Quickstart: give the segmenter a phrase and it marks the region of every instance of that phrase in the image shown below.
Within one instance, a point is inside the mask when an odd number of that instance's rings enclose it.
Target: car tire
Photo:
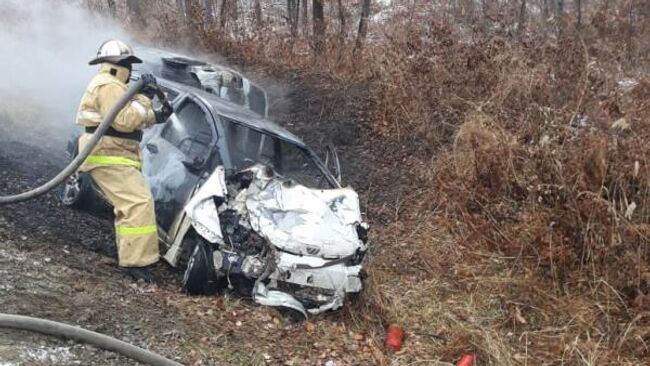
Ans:
[[[80,172],[74,172],[66,181],[60,195],[60,198],[63,205],[68,207],[80,209],[84,208],[88,192],[92,189],[90,179],[88,173]]]
[[[287,324],[298,324],[306,321],[305,315],[302,313],[292,308],[286,307],[278,307],[277,309],[280,314]]]
[[[214,280],[216,276],[212,262],[212,251],[207,244],[202,241],[198,240],[193,251],[188,260],[182,283],[183,291],[191,295],[204,295],[208,293],[212,287],[211,284]]]

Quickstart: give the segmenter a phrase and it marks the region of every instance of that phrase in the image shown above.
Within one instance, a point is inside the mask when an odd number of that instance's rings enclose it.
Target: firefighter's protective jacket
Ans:
[[[126,92],[129,75],[129,69],[111,64],[105,63],[100,65],[100,71],[91,81],[82,98],[77,117],[77,123],[85,127],[95,127],[99,125],[120,97]],[[155,114],[153,110],[151,100],[138,93],[117,116],[110,127],[120,132],[129,133],[149,127],[155,123]],[[133,160],[139,165],[141,161],[139,142],[131,140],[106,136],[97,145],[92,154],[91,158],[87,160],[87,167],[97,159],[92,156],[112,156],[123,157]]]
[[[153,198],[141,172],[142,160],[139,140],[112,136],[103,136],[79,170],[89,172],[95,182],[114,207],[115,217],[115,230],[118,249],[119,265],[126,267],[142,267],[157,262],[159,258],[157,228],[156,224]],[[91,81],[82,98],[77,116],[77,124],[87,127],[95,127],[100,124],[116,103],[119,98],[126,93],[129,69],[112,64],[106,63],[100,65],[100,71]],[[149,127],[156,122],[151,100],[138,93],[117,116],[111,126],[118,133],[131,133]],[[83,133],[79,140],[80,151],[91,139],[92,133]]]

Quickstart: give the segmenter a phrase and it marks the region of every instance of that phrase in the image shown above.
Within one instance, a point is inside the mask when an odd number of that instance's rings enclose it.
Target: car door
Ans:
[[[213,117],[209,111],[200,100],[188,95],[180,99],[175,105],[175,112],[166,123],[155,127],[149,135],[145,137],[143,153],[144,157],[143,171],[151,189],[155,201],[158,226],[169,238],[173,236],[177,228],[180,215],[183,211],[184,207],[198,183],[204,176],[204,172],[211,164],[211,158],[217,138]]]

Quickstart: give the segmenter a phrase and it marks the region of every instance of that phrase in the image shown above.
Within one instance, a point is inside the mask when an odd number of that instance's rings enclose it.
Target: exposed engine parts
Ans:
[[[341,307],[346,293],[359,292],[362,288],[362,260],[367,247],[367,225],[362,222],[357,195],[353,190],[345,188],[329,190],[310,189],[277,175],[268,166],[257,165],[226,178],[224,170],[219,168],[205,183],[185,208],[196,231],[201,237],[196,244],[205,248],[193,252],[201,256],[204,250],[211,250],[210,278],[232,285],[234,276],[240,286],[242,279],[247,279],[255,301],[264,305],[291,308],[306,316]],[[205,281],[205,277],[192,277],[193,272],[199,273],[195,267],[205,262],[190,259],[183,286],[190,292],[197,288],[196,281]]]

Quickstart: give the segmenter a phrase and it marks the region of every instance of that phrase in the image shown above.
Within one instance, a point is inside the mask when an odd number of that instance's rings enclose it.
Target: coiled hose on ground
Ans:
[[[65,181],[71,175],[77,171],[77,170],[91,153],[97,143],[111,125],[118,114],[126,105],[144,86],[144,81],[138,80],[129,87],[127,91],[116,103],[98,127],[88,144],[84,148],[62,171],[49,181],[42,185],[27,192],[6,196],[0,196],[0,205],[16,203],[26,201],[42,195],[46,193]]]
[[[134,360],[153,366],[183,366],[179,363],[165,358],[159,355],[133,345],[105,335],[74,326],[48,320],[24,316],[0,313],[0,328],[7,328],[30,331],[52,336],[73,340],[93,345],[106,350],[116,352]]]

